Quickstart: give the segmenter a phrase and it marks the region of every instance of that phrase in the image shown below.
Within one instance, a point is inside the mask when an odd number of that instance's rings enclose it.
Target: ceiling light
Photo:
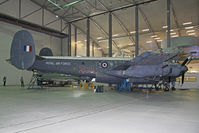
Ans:
[[[170,37],[173,37],[171,38],[180,37],[178,35],[174,35]]]
[[[183,25],[188,25],[193,23],[191,22],[187,22],[183,23]]]
[[[190,33],[187,35],[191,36],[196,35],[196,33]]]
[[[152,41],[146,41],[146,43],[152,43]]]
[[[106,39],[104,40],[100,40],[97,42],[105,42],[109,40]]]
[[[191,29],[195,27],[191,26],[189,27],[185,27],[185,29]]]
[[[130,32],[131,34],[136,33],[136,31],[132,31]]]
[[[186,31],[187,33],[194,32],[196,31],[194,30],[190,30]]]
[[[58,4],[56,4],[58,3],[53,1],[53,0],[48,0],[48,2],[49,2],[55,6],[63,10],[64,8],[78,3],[84,0],[77,0],[73,2],[67,4],[63,6],[61,6]]]
[[[177,33],[174,32],[172,33],[169,34],[171,35],[175,35]]]
[[[56,19],[57,18],[60,16],[56,15]]]
[[[144,31],[149,31],[149,29],[144,29],[141,31],[146,32]]]
[[[113,34],[115,35],[111,35],[114,37],[118,36],[120,34]]]
[[[81,41],[77,41],[76,43],[81,43]]]
[[[169,31],[173,32],[175,30],[172,29]],[[168,30],[165,31],[168,32]]]
[[[168,27],[169,26],[164,26],[161,28],[165,28],[164,29]]]
[[[97,37],[97,39],[102,39],[104,37]]]
[[[111,40],[119,40],[121,38],[114,38]]]
[[[157,35],[153,35],[150,37],[154,38],[158,36]]]
[[[157,42],[162,42],[162,40],[157,40]]]
[[[159,37],[153,39],[158,40],[161,38]]]
[[[194,70],[190,70],[190,73],[196,73],[198,72]]]

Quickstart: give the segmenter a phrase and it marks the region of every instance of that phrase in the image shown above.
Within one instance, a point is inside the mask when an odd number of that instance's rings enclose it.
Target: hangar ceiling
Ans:
[[[86,36],[82,34],[86,32],[86,19],[75,21],[79,19],[97,14],[101,12],[108,11],[124,6],[131,4],[145,2],[149,0],[30,0],[40,6],[45,8],[55,14],[59,16],[59,18],[65,20],[65,22],[73,22],[72,24],[77,27],[79,30],[78,34],[83,36],[78,38],[78,43],[85,43]],[[139,31],[140,37],[139,41],[140,49],[140,53],[147,50],[156,49],[157,47],[157,42],[159,46],[162,40],[166,39],[166,29],[165,27],[167,23],[166,16],[166,0],[158,0],[147,4],[139,5]],[[182,0],[172,0],[171,7],[171,37],[184,36],[188,35],[197,36],[199,35],[199,0],[187,0],[182,2]],[[118,11],[112,12],[113,16],[113,53],[117,52],[117,47],[124,50],[127,55],[131,55],[134,50],[134,35],[135,25],[134,21],[135,7],[132,7],[124,9]],[[91,36],[99,45],[103,50],[106,54],[108,51],[108,13],[102,15],[91,18]]]
[[[56,16],[55,19],[40,25],[48,27],[54,23],[60,25],[59,21],[63,21],[63,25],[56,29],[60,31],[60,27],[62,27],[61,32],[67,32],[67,28],[68,22],[73,22],[72,33],[72,44],[74,44],[74,27],[78,28],[78,34],[77,41],[78,45],[86,45],[86,19],[82,19],[84,18],[115,9],[137,3],[143,3],[149,1],[153,1],[146,4],[139,5],[139,53],[149,50],[157,49],[158,46],[160,46],[161,42],[166,39],[166,26],[167,22],[166,15],[166,0],[28,0],[32,2],[32,4],[26,7],[26,8],[32,11],[29,13],[22,13],[25,15],[19,19],[24,19],[29,18],[32,22],[31,14],[37,12],[42,8],[46,9]],[[187,35],[199,37],[199,0],[171,0],[171,37],[185,36]],[[128,8],[123,9],[112,12],[113,18],[112,27],[113,33],[112,32],[113,44],[113,55],[122,51],[124,52],[126,56],[133,56],[135,49],[134,43],[135,31],[135,7],[133,6]],[[101,50],[105,53],[105,57],[108,53],[108,19],[109,13],[105,13],[94,17],[90,17],[91,40],[95,42],[95,48]],[[1,9],[7,3],[11,4],[13,0],[0,0]],[[26,0],[16,0],[21,2],[26,4]],[[35,5],[40,6],[39,10]],[[46,15],[44,19],[48,19]]]

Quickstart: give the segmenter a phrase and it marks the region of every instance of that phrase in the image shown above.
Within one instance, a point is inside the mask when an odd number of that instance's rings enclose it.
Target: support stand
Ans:
[[[119,91],[127,91],[131,92],[132,91],[131,88],[131,83],[127,82],[126,79],[123,79],[122,82],[122,84],[117,87],[119,87]]]
[[[34,84],[37,84],[38,78],[39,77],[37,73],[33,72],[32,78],[31,79],[28,85],[28,88],[26,89],[34,89],[32,88],[36,85]],[[42,84],[41,87],[42,89]]]

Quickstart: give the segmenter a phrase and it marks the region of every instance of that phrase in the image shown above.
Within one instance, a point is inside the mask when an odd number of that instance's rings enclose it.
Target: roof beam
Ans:
[[[155,34],[155,33],[151,25],[151,24],[148,19],[143,10],[139,7],[138,8],[139,10],[146,23],[146,24],[149,28],[153,34],[154,36]],[[159,46],[157,41],[155,40],[154,40],[156,44],[158,49],[161,47]],[[134,0],[133,0],[134,2],[136,1]]]
[[[35,10],[28,14],[20,18],[23,19],[29,16],[42,9],[43,8],[38,8],[40,9]]]
[[[172,13],[174,18],[175,24],[178,30],[177,29],[179,36],[181,36],[181,33],[179,29],[179,25],[178,21],[175,10],[174,5],[172,2],[172,0],[170,4],[171,4]]]
[[[59,31],[45,27],[35,24],[28,22],[24,20],[19,19],[3,14],[0,13],[0,21],[2,21],[16,25],[20,26],[24,28],[32,30],[43,33],[57,37],[62,38],[68,37],[67,36],[67,34],[62,33]]]
[[[0,5],[2,5],[9,1],[10,0],[4,0],[4,1],[0,3]]]
[[[95,5],[91,4],[88,0],[83,0],[96,10],[102,11],[106,11],[105,10],[97,8],[97,5],[95,0]],[[99,2],[99,1],[98,0],[98,2]]]
[[[108,37],[108,33],[102,28],[103,27],[99,25],[95,20],[91,18],[86,14],[79,9],[74,6],[72,6],[72,7],[81,13],[85,16],[87,17],[85,18],[90,18],[90,20],[92,20],[97,27],[103,32],[106,37]],[[113,43],[114,45],[118,50],[119,48],[116,42],[114,40]]]
[[[73,26],[78,28],[80,31],[86,35],[86,34],[85,31],[84,33],[82,29],[74,24],[73,25]],[[45,7],[42,7],[45,9],[55,15],[58,15],[54,13],[50,10],[48,9],[47,9],[46,5]],[[33,0],[29,0],[31,1],[36,4],[36,5],[41,6],[41,5]],[[95,39],[91,37],[91,38],[95,43],[98,47],[99,45],[95,40]],[[64,22],[65,20],[67,24],[68,22],[69,24],[68,20],[67,20],[63,18]],[[104,52],[101,48],[102,54],[104,54]]]
[[[93,15],[88,15],[90,16],[87,15],[84,17],[70,21],[71,22],[75,22],[86,19],[87,17],[91,17],[89,18],[101,15],[106,14],[110,12],[114,12],[120,10],[125,9],[136,6],[145,4],[157,1],[159,0],[149,0],[147,1],[142,2],[135,4],[131,4],[123,6],[113,9],[109,11],[103,11],[99,13],[97,13]]]
[[[134,38],[131,36],[130,32],[122,22],[116,14],[112,13],[115,18],[120,25],[123,30],[128,36],[130,40],[134,43],[135,43]],[[98,1],[102,7],[106,9],[108,11],[109,11],[107,7],[99,0]]]
[[[86,32],[84,30],[77,26],[73,24],[74,26],[74,27],[78,28],[79,31],[86,35]],[[95,39],[91,37],[90,36],[91,41],[92,39],[93,41],[97,46],[97,47],[101,47],[100,46],[96,40],[95,42]],[[104,54],[105,54],[103,50],[101,49],[100,49],[103,55]]]
[[[139,10],[143,18],[144,19],[147,26],[153,34],[154,36],[155,34],[155,33],[147,17],[142,9],[138,6],[138,10]],[[125,0],[130,3],[136,4],[136,2],[137,1],[133,0],[133,2],[132,2],[128,0]],[[156,44],[158,49],[160,48],[160,47],[157,42],[158,41],[154,40]]]
[[[101,25],[99,25],[96,21],[91,18],[90,18],[97,27],[98,29],[102,31],[107,38],[108,38],[108,36],[109,34],[103,29]],[[112,40],[113,43],[115,47],[119,50],[120,49],[114,40]]]

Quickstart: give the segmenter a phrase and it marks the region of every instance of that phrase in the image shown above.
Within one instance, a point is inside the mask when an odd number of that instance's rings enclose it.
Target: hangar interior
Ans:
[[[167,0],[149,1],[144,0],[140,1],[119,0],[117,1],[108,0],[110,1],[95,0],[91,1],[86,0],[82,1],[74,1],[74,4],[69,1],[59,0],[60,1],[37,0],[32,0],[28,1],[22,0],[2,0],[0,5],[1,19],[1,41],[3,46],[1,50],[1,59],[3,71],[1,71],[1,79],[5,74],[9,79],[8,84],[12,85],[19,84],[19,83],[16,77],[22,73],[25,78],[27,84],[31,77],[28,72],[22,72],[17,70],[8,64],[4,59],[9,58],[9,51],[13,35],[20,29],[27,29],[27,25],[23,24],[23,21],[36,25],[36,27],[32,28],[31,32],[35,41],[37,55],[42,48],[47,47],[52,49],[54,55],[61,56],[65,56],[69,55],[74,56],[83,56],[106,57],[110,56],[119,57],[122,55],[125,57],[129,57],[133,58],[135,56],[136,48],[135,13],[136,10],[134,5],[136,2],[141,4],[138,7],[138,22],[139,44],[138,52],[142,53],[147,50],[154,50],[160,48],[165,48],[167,45],[161,42],[167,39]],[[175,0],[171,1],[170,28],[171,39],[174,38],[184,36],[191,36],[198,37],[198,27],[199,21],[198,8],[198,1],[196,0],[183,1]],[[37,26],[42,26],[49,28],[66,35],[65,37],[61,36],[51,35],[42,33]],[[195,61],[189,64],[189,71],[194,72],[198,72],[197,61]],[[195,46],[189,49],[198,51],[198,42],[196,41],[188,44],[181,44],[184,46],[191,45]],[[89,22],[89,42],[87,42],[88,38],[87,31]],[[22,21],[20,25],[18,19]],[[111,36],[109,33],[111,27]],[[17,75],[11,76],[8,75],[13,75],[13,73]],[[66,6],[63,8],[59,6]],[[14,17],[17,20],[13,20]],[[31,29],[29,25],[29,30]]]
[[[0,61],[1,65],[0,78],[7,77],[7,85],[5,89],[1,81],[0,94],[0,132],[22,132],[26,133],[37,132],[75,132],[135,132],[139,133],[152,132],[184,132],[197,133],[199,124],[198,110],[199,82],[199,63],[198,59],[199,45],[199,0],[0,0]],[[10,58],[10,49],[13,37],[16,32],[23,29],[30,32],[33,36],[36,48],[37,56],[42,48],[50,48],[55,56],[90,57],[122,57],[133,58],[148,50],[154,50],[162,48],[168,48],[168,34],[169,36],[171,50],[182,49],[186,52],[195,52],[194,57],[195,59],[189,63],[184,85],[176,84],[177,88],[190,89],[185,91],[178,91],[170,93],[152,93],[148,95],[148,92],[122,93],[113,92],[94,95],[92,91],[78,89],[76,90],[58,87],[49,89],[43,91],[27,90],[16,86],[20,86],[20,77],[23,76],[25,84],[28,84],[32,76],[32,72],[19,70],[5,60]],[[184,36],[189,37],[186,41],[182,42]],[[168,15],[168,1],[170,11]]]

